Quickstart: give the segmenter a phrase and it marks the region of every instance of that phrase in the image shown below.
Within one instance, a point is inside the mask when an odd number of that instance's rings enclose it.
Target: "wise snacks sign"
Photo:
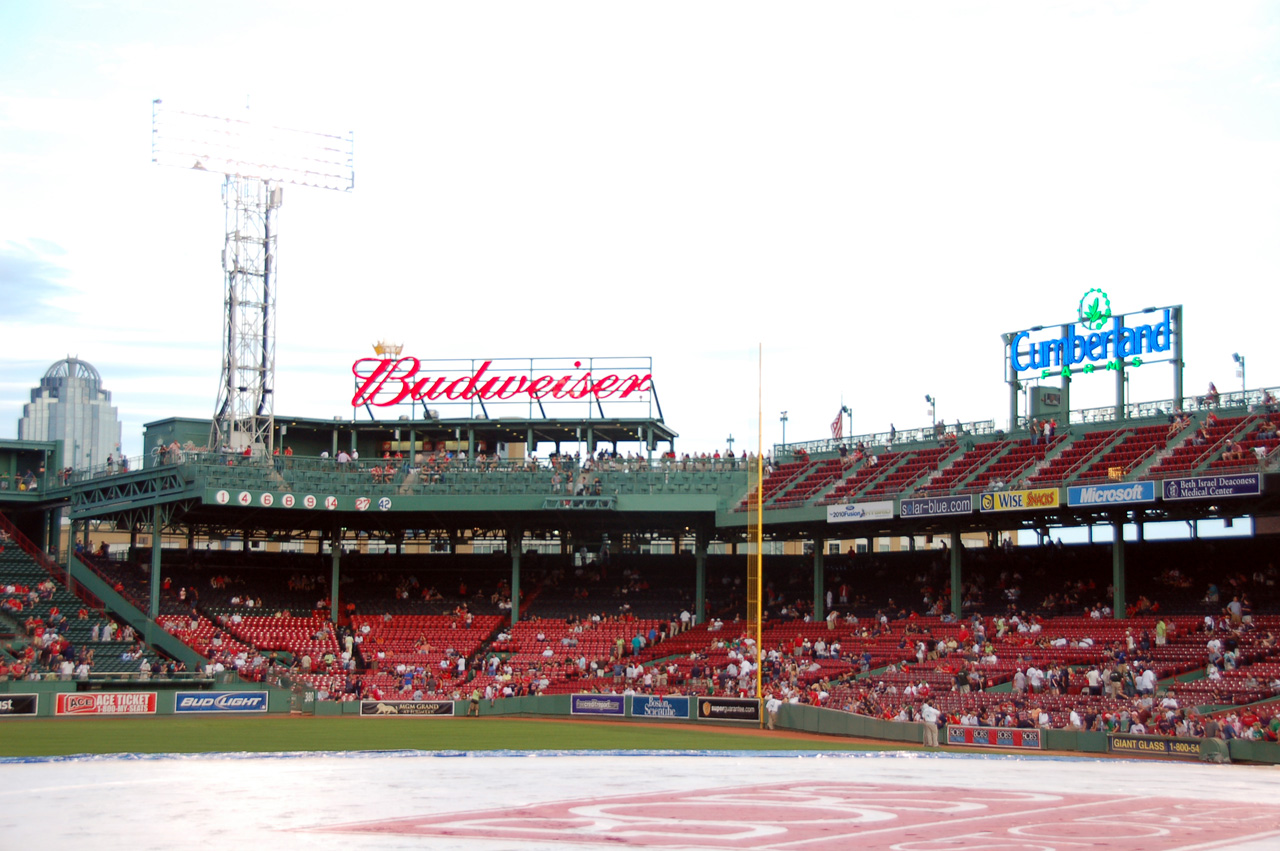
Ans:
[[[1060,494],[1058,488],[1043,488],[1027,490],[986,493],[980,495],[980,511],[985,512],[995,512],[1054,508],[1058,507]]]
[[[421,361],[414,356],[363,358],[351,364],[356,386],[351,406],[388,407],[407,403],[579,401],[647,401],[653,386],[647,359],[631,359],[630,364],[643,360],[645,368],[620,367],[629,361],[616,359],[583,361],[520,361],[517,368],[507,361],[496,365],[494,360],[470,361],[467,368],[459,369],[456,361]]]

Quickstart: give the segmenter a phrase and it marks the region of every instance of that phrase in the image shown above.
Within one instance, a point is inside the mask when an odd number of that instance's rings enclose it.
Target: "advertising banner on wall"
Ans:
[[[570,708],[571,714],[604,715],[621,716],[625,714],[625,698],[621,695],[593,694],[573,694],[571,698]]]
[[[1257,495],[1261,493],[1261,476],[1256,473],[1249,473],[1177,479],[1169,479],[1162,482],[1162,498],[1166,501]]]
[[[1155,501],[1155,483],[1151,481],[1140,482],[1078,486],[1068,487],[1067,492],[1067,505],[1071,507],[1087,507],[1126,504],[1147,503]]]
[[[268,704],[267,691],[231,691],[229,692],[177,692],[175,696],[175,713],[266,713]]]
[[[1059,506],[1059,490],[1054,487],[1027,490],[984,493],[980,495],[980,511],[985,512],[993,512],[1055,508]]]
[[[1183,739],[1116,734],[1108,736],[1108,751],[1116,753],[1152,754],[1198,760],[1200,756],[1200,744],[1198,739]]]
[[[904,499],[900,503],[900,517],[911,517],[940,516],[948,515],[967,514],[972,512],[974,508],[972,495],[965,495],[956,496]]]
[[[1041,730],[1034,729],[975,727],[947,725],[945,743],[949,745],[1027,749],[1042,749]]]
[[[828,523],[892,519],[894,515],[894,504],[892,500],[879,501],[827,506],[827,519]]]
[[[156,712],[157,692],[102,692],[100,693],[61,693],[57,695],[55,710],[57,715],[99,715],[152,714]]]
[[[0,718],[20,716],[36,716],[38,709],[38,694],[0,694]]]
[[[753,698],[697,697],[697,712],[700,720],[717,720],[751,722],[758,722],[761,717],[760,701]]]
[[[682,696],[658,696],[636,695],[632,697],[632,717],[680,719],[688,719],[690,712],[690,698]]]
[[[360,702],[360,717],[449,717],[455,714],[454,703],[450,700],[422,701],[405,700],[365,700]]]

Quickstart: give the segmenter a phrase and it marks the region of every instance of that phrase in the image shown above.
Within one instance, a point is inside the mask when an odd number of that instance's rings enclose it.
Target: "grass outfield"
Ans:
[[[81,754],[319,751],[370,751],[408,749],[453,751],[518,750],[789,750],[856,751],[900,749],[906,746],[857,742],[845,738],[743,728],[579,720],[539,720],[516,718],[448,718],[269,717],[263,718],[206,717],[154,717],[144,718],[8,720],[0,724],[0,757],[49,756]]]

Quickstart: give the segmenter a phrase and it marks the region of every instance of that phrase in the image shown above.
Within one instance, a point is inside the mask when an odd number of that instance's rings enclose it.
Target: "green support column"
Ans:
[[[67,545],[64,551],[60,552],[61,560],[66,568],[66,573],[68,585],[68,589],[74,596],[75,592],[75,581],[71,571],[71,562],[74,557],[74,553],[76,540],[76,525],[75,521],[71,521],[68,528]]]
[[[1114,598],[1112,603],[1114,619],[1121,620],[1125,618],[1126,605],[1125,596],[1125,544],[1123,536],[1124,518],[1122,514],[1113,524],[1114,535],[1112,548],[1113,560],[1113,580]]]
[[[467,434],[468,438],[468,443],[467,458],[469,464],[474,464],[476,456],[475,428],[468,428]]]
[[[152,508],[151,561],[149,605],[148,615],[153,620],[158,617],[159,599],[161,580],[161,555],[162,547],[161,532],[163,523],[161,512],[161,508],[158,504]]]
[[[701,624],[706,621],[706,563],[708,543],[706,533],[700,530],[695,534],[695,592],[696,596],[695,605],[695,624]]]
[[[68,575],[69,577],[71,561],[73,557],[77,541],[77,523],[73,519],[70,523],[68,531],[68,543],[65,552],[61,553],[61,563],[68,568]]]
[[[161,581],[161,552],[162,542],[161,537],[162,521],[161,506],[157,505],[152,507],[151,526],[151,560],[148,617],[145,639],[149,644],[153,642],[153,630],[157,627],[156,620],[158,616]]]
[[[50,538],[49,533],[50,523],[49,516],[51,512],[46,508],[42,513],[43,517],[43,521],[41,525],[40,544],[41,552],[49,554],[49,544]],[[41,487],[44,487],[42,482]]]
[[[962,549],[961,534],[959,530],[951,532],[950,555],[951,581],[951,612],[958,620],[962,615],[962,595],[961,591],[962,563]]]
[[[512,566],[511,589],[511,621],[513,626],[519,622],[520,594],[520,570],[521,566],[523,534],[521,530],[508,530],[508,548],[511,556]]]
[[[1124,358],[1119,358],[1122,367],[1115,372],[1115,422],[1121,425],[1125,420],[1126,413],[1124,404],[1125,390],[1125,377]],[[1124,316],[1115,316],[1113,320],[1117,338],[1124,326]],[[1175,409],[1180,405],[1175,402]]]
[[[814,558],[813,562],[814,570],[813,582],[814,586],[813,606],[814,612],[813,619],[815,623],[825,619],[825,606],[824,553],[825,543],[824,539],[818,538],[815,542]]]
[[[54,562],[61,556],[62,545],[62,539],[61,532],[63,509],[60,507],[50,511],[48,530],[50,544],[50,548],[45,551],[53,557]]]
[[[331,578],[330,587],[331,621],[336,624],[339,616],[339,594],[341,551],[341,530],[336,525],[331,535]]]

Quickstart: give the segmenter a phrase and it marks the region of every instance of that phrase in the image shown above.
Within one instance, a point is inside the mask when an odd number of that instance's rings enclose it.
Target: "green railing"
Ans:
[[[534,465],[511,461],[427,463],[417,467],[404,461],[360,460],[339,463],[336,459],[298,456],[264,458],[184,451],[172,459],[164,458],[158,466],[177,466],[185,476],[201,482],[204,487],[258,489],[265,487],[339,495],[463,495],[600,496],[659,494],[709,494],[742,495],[748,484],[747,470],[729,462],[628,462],[580,464]]]

